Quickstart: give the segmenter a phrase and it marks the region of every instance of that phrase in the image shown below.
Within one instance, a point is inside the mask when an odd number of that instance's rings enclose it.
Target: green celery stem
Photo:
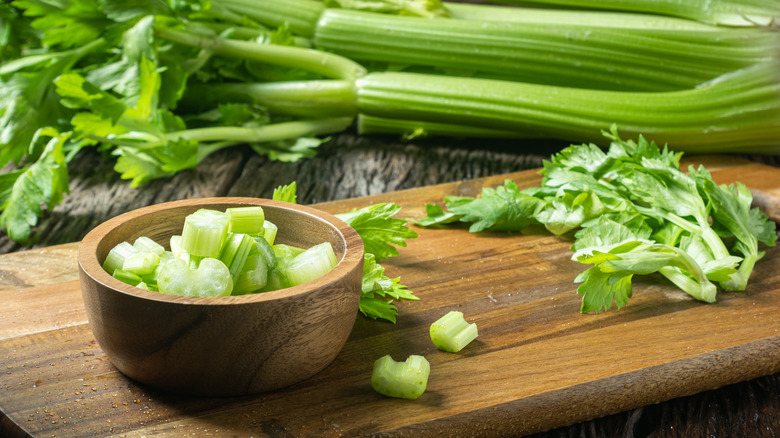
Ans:
[[[192,129],[174,132],[167,134],[169,141],[180,139],[193,140],[201,142],[218,141],[241,143],[260,143],[342,132],[353,122],[353,117],[338,117],[325,119],[305,120],[278,123],[256,127],[212,127]]]
[[[631,11],[680,17],[709,23],[733,26],[771,26],[780,14],[780,2],[764,0],[722,0],[718,1],[706,0],[633,0],[629,1],[625,0],[491,0],[497,3],[512,4],[537,4],[592,9],[601,9],[623,11]]]
[[[328,78],[353,80],[365,74],[365,69],[355,62],[343,57],[322,51],[298,47],[266,44],[201,35],[179,30],[158,27],[154,30],[159,37],[170,41],[207,50],[219,55],[261,62],[287,67],[298,68],[322,75]]]
[[[351,116],[357,114],[356,101],[356,93],[353,81],[341,80],[309,80],[307,81],[295,81],[260,83],[229,83],[205,86],[208,93],[218,95],[226,93],[250,97],[257,103],[267,108],[273,113],[318,117]]]
[[[452,75],[480,77],[586,88],[658,91],[690,88],[724,73],[776,57],[780,36],[773,32],[750,29],[727,29],[712,27],[707,30],[623,29],[595,24],[587,27],[563,25],[554,21],[526,23],[503,22],[484,20],[428,19],[418,17],[396,16],[342,9],[326,9],[318,23],[313,41],[316,46],[361,62],[377,62],[426,68]]]
[[[780,153],[780,69],[777,62],[768,62],[725,75],[694,89],[662,92],[628,92],[585,89],[482,79],[451,77],[409,73],[371,73],[357,80],[357,109],[367,116],[463,125],[514,132],[525,137],[547,137],[576,142],[591,141],[597,144],[603,144],[602,132],[615,123],[626,137],[642,135],[661,144],[667,143],[684,152],[729,152]]]
[[[249,0],[215,0],[230,11],[247,17],[258,22],[275,28],[287,24],[293,33],[307,37],[312,37],[317,20],[325,9],[325,5],[322,1],[310,0],[257,1]]]

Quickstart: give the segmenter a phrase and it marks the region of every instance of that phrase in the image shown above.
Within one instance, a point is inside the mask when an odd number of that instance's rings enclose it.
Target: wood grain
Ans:
[[[767,375],[751,382],[775,382],[780,366],[780,250],[769,248],[746,293],[721,293],[713,306],[695,302],[652,275],[640,281],[627,308],[598,315],[580,315],[573,279],[582,267],[569,260],[568,240],[547,235],[469,234],[463,229],[422,231],[398,257],[387,261],[388,275],[400,275],[422,300],[400,304],[399,322],[394,325],[358,318],[346,346],[333,364],[312,378],[290,388],[257,396],[221,399],[183,397],[145,388],[124,377],[107,361],[81,316],[77,282],[2,291],[2,300],[13,308],[0,316],[0,354],[6,367],[0,385],[1,430],[10,434],[77,436],[121,434],[125,436],[180,435],[340,436],[381,435],[445,436],[450,435],[499,436],[529,434],[575,423],[579,425],[547,432],[546,436],[630,436],[648,429],[656,436],[707,436],[707,427],[685,431],[685,424],[711,424],[710,412],[676,410],[692,394]],[[370,363],[387,352],[399,359],[408,354],[424,354],[432,364],[427,394],[414,402],[384,398],[369,390]],[[322,204],[321,209],[334,213],[388,199],[402,205],[408,216],[416,216],[424,202],[439,202],[444,194],[476,194],[482,185],[501,183],[506,174],[486,178]],[[463,311],[468,321],[479,324],[480,338],[457,355],[437,351],[427,337],[427,325],[451,308]],[[713,158],[707,166],[720,183],[737,176],[763,198],[765,206],[778,206],[773,184],[780,182],[779,169]],[[731,416],[717,429],[723,437],[740,430],[756,436],[776,430],[767,426],[776,416],[777,396],[758,383],[752,384],[756,415],[737,425]],[[729,387],[697,397],[723,412],[732,407],[721,396],[740,392]],[[535,170],[509,175],[523,186],[539,183]],[[35,319],[26,317],[32,307],[31,295],[40,303]],[[45,319],[62,325],[45,329]],[[655,405],[671,398],[678,404]],[[607,416],[595,422],[580,422]]]

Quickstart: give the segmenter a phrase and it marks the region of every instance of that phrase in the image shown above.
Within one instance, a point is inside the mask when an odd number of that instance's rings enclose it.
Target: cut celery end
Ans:
[[[199,262],[198,269],[190,269],[187,263],[179,259],[171,260],[161,268],[157,279],[159,291],[165,293],[190,296],[224,296],[232,294],[233,282],[229,270],[225,264],[216,258],[205,258]]]
[[[255,248],[256,244],[254,239],[250,235],[242,233],[229,233],[224,242],[218,258],[227,266],[234,279],[243,269],[244,265],[251,250]]]
[[[263,209],[259,206],[250,206],[248,207],[238,207],[226,209],[226,213],[229,219],[229,232],[256,235],[261,234],[264,229],[264,225],[265,218]]]
[[[142,282],[142,278],[137,274],[132,273],[121,269],[117,269],[113,272],[112,276],[118,280],[130,285],[135,286],[141,282]]]
[[[464,318],[462,312],[456,311],[450,311],[430,326],[430,336],[432,341],[437,348],[443,351],[450,352],[460,352],[464,347],[477,338],[478,332],[476,323],[467,323]]]
[[[186,217],[181,236],[181,247],[191,255],[203,257],[218,257],[223,240],[226,236],[229,224],[229,219],[226,213],[214,210],[206,209],[200,209]]]
[[[295,256],[303,251],[302,249],[282,244],[277,244],[272,247],[274,255],[277,260],[277,268],[281,271],[285,271],[287,266],[291,263]]]
[[[265,263],[269,270],[273,269],[277,267],[277,258],[272,246],[264,237],[258,236],[254,238],[256,245],[256,250]]]
[[[160,255],[165,251],[165,248],[150,238],[145,236],[140,236],[142,237],[137,238],[133,244],[134,247],[140,252],[151,252]]]
[[[283,289],[290,287],[289,281],[284,273],[278,269],[273,269],[268,271],[267,282],[265,286],[259,292],[266,292]]]
[[[409,399],[415,399],[422,395],[426,389],[430,371],[430,365],[425,357],[417,355],[411,355],[403,362],[395,362],[390,355],[386,355],[375,361],[371,378],[372,389],[381,394],[390,397]]]
[[[323,276],[336,266],[337,260],[330,242],[323,242],[323,243],[315,245],[294,257],[284,269],[291,286],[299,285]]]
[[[277,235],[278,231],[278,227],[273,223],[267,220],[263,224],[263,236],[270,245],[274,245],[275,239]]]
[[[237,295],[250,293],[261,289],[265,287],[268,281],[268,276],[269,270],[263,257],[257,252],[253,252],[247,258],[244,268],[235,278],[232,294]]]
[[[121,242],[111,249],[103,263],[104,270],[113,275],[114,271],[118,269],[122,269],[125,259],[130,255],[137,253],[139,251],[133,245],[128,242]]]
[[[176,258],[183,260],[188,263],[189,263],[190,254],[182,247],[182,240],[181,235],[175,235],[170,237],[170,244],[171,252],[174,256]]]
[[[151,290],[149,286],[144,282],[142,281],[135,286],[136,287],[141,289],[150,290]]]
[[[160,261],[159,255],[153,252],[144,251],[146,252],[139,252],[126,257],[122,266],[122,270],[139,275],[144,275],[153,273],[158,265]]]

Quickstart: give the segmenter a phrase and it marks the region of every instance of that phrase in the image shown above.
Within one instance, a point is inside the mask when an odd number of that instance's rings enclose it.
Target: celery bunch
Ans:
[[[117,161],[114,169],[135,186],[194,167],[213,151],[244,144],[272,159],[292,161],[310,157],[326,136],[356,126],[359,134],[450,135],[481,137],[526,137],[601,142],[600,131],[616,123],[626,135],[641,135],[688,152],[780,152],[780,35],[769,25],[779,12],[771,2],[729,0],[707,10],[702,2],[602,1],[600,11],[467,5],[429,0],[390,1],[298,0],[275,2],[229,0],[132,3],[110,0],[74,0],[50,2],[15,0],[0,6],[0,168],[12,163],[15,170],[0,176],[0,226],[14,240],[25,241],[45,208],[54,208],[68,191],[68,163],[82,148],[95,146]],[[559,0],[559,4],[585,5],[581,1]]]

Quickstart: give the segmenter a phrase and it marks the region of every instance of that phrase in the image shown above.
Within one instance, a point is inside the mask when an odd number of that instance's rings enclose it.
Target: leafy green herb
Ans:
[[[29,236],[31,227],[35,226],[42,211],[42,206],[46,205],[50,209],[62,201],[63,194],[68,192],[68,176],[64,154],[63,145],[68,138],[67,134],[59,134],[55,129],[42,129],[37,132],[32,140],[34,144],[41,143],[45,144],[40,157],[36,162],[22,169],[0,176],[0,206],[3,210],[0,216],[0,226],[7,230],[9,237],[17,241],[26,242]]]
[[[417,233],[408,227],[406,220],[394,217],[402,207],[392,203],[382,203],[359,209],[354,209],[349,212],[334,215],[343,220],[355,229],[363,241],[365,250],[362,286],[359,309],[362,314],[373,319],[382,319],[396,323],[397,309],[393,302],[400,300],[419,300],[405,285],[400,283],[400,278],[390,278],[385,273],[385,268],[377,262],[382,259],[399,255],[396,246],[406,247],[406,240],[418,237]],[[296,182],[276,188],[273,193],[273,200],[296,203]]]
[[[336,216],[352,226],[363,239],[366,253],[373,254],[378,261],[388,257],[398,256],[398,251],[393,245],[405,247],[407,239],[418,237],[417,233],[406,226],[407,220],[392,217],[399,212],[401,207],[392,203],[382,203],[359,209],[354,209],[350,212],[337,214]]]
[[[775,245],[777,237],[775,224],[756,208],[751,208],[752,195],[743,184],[717,185],[704,167],[683,172],[679,167],[680,154],[659,146],[640,136],[637,142],[621,139],[613,125],[612,131],[603,133],[612,141],[607,151],[590,144],[573,145],[552,156],[544,165],[542,186],[519,190],[512,180],[495,189],[485,188],[480,198],[445,197],[445,209],[432,204],[426,207],[428,216],[417,221],[422,226],[440,225],[457,221],[472,223],[470,230],[474,232],[485,230],[519,231],[531,224],[543,225],[554,234],[573,233],[572,259],[592,266],[574,280],[579,283],[578,293],[583,295],[581,312],[609,310],[613,302],[620,309],[632,295],[632,276],[658,272],[697,300],[715,302],[718,285],[726,291],[744,290],[756,262],[763,256],[758,244]],[[730,247],[725,243],[732,240],[736,242]]]

